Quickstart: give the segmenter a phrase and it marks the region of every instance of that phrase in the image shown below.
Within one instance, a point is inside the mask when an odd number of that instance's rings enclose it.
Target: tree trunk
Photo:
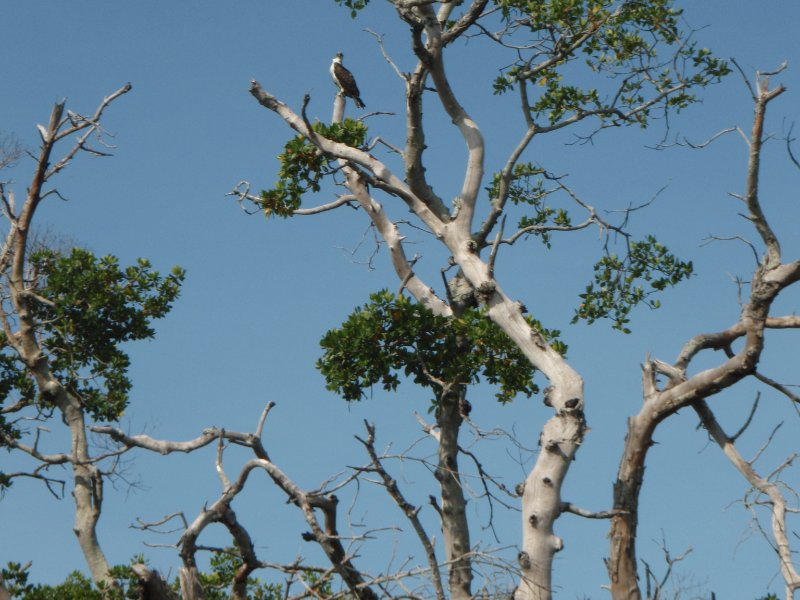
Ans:
[[[554,534],[553,526],[561,512],[560,489],[572,461],[583,440],[586,429],[584,414],[583,380],[570,366],[524,318],[521,305],[507,297],[492,276],[487,266],[472,249],[470,235],[456,229],[448,232],[445,240],[466,278],[476,291],[477,298],[488,307],[488,315],[517,345],[534,366],[546,376],[551,384],[546,394],[546,403],[553,408],[555,415],[544,424],[539,440],[541,449],[533,469],[525,483],[522,501],[523,534],[522,547],[518,555],[521,578],[514,600],[550,600],[552,596],[552,567],[555,554],[563,548],[563,541]]]
[[[176,600],[177,597],[157,571],[148,569],[145,564],[133,564],[132,569],[139,580],[139,600]]]
[[[563,542],[554,532],[553,526],[560,513],[561,502],[560,489],[570,464],[582,440],[586,425],[582,418],[558,415],[549,420],[544,426],[541,437],[541,451],[534,467],[525,482],[522,501],[522,521],[523,543],[518,558],[521,575],[521,581],[514,595],[515,600],[550,600],[552,596],[552,569],[555,554],[563,549]]]
[[[641,600],[641,593],[638,585],[636,552],[635,547],[638,519],[638,501],[644,476],[646,455],[652,444],[652,435],[656,424],[649,414],[643,411],[639,415],[630,418],[622,456],[614,489],[613,507],[618,513],[612,517],[610,532],[611,550],[607,565],[610,580],[612,599],[617,600]]]
[[[438,464],[435,476],[440,483],[442,504],[441,511],[443,538],[449,569],[448,583],[452,600],[467,600],[472,597],[471,591],[472,573],[469,554],[471,547],[466,512],[466,501],[461,482],[458,464],[458,435],[462,421],[461,410],[465,400],[466,388],[460,385],[456,392],[441,394],[436,415],[440,433],[438,452]]]
[[[72,493],[76,508],[74,530],[90,571],[92,577],[95,582],[113,586],[114,582],[109,573],[109,565],[97,539],[96,528],[102,510],[103,488],[102,476],[94,465],[87,464],[90,458],[86,436],[84,416],[82,408],[77,400],[64,393],[65,399],[61,405],[65,420],[69,426],[72,440],[72,456],[76,458],[73,466],[74,488]]]
[[[11,598],[10,594],[7,589],[4,583],[4,578],[3,580],[2,572],[0,572],[0,600],[10,600]]]
[[[205,600],[205,594],[199,581],[198,571],[195,566],[187,567],[183,566],[179,571],[179,578],[181,590],[181,596],[182,600]]]

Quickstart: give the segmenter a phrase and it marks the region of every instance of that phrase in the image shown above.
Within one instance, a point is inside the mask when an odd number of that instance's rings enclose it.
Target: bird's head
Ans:
[[[341,63],[343,58],[343,53],[341,52],[339,52],[335,55],[334,62]]]

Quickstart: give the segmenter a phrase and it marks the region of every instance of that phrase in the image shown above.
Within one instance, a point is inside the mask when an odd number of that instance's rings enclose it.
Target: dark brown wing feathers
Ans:
[[[351,72],[342,65],[338,63],[334,63],[334,73],[337,81],[345,96],[352,98],[355,102],[358,108],[364,108],[365,104],[361,101],[359,89]]]

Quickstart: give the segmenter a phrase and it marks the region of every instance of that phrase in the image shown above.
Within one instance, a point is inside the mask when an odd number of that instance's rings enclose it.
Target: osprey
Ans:
[[[359,109],[366,107],[360,97],[360,93],[358,87],[352,74],[349,70],[342,65],[343,54],[339,51],[333,59],[330,69],[331,75],[335,83],[341,91],[344,96],[352,98]]]

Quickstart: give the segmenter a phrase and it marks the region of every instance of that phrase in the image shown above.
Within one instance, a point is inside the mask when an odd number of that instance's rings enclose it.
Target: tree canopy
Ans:
[[[784,65],[762,72],[729,55],[723,36],[695,26],[694,7],[669,0],[475,0],[464,2],[333,0],[313,14],[336,27],[301,24],[288,7],[273,6],[262,35],[223,52],[211,30],[238,22],[255,9],[219,13],[196,42],[176,29],[153,73],[167,73],[182,43],[209,77],[200,88],[191,70],[168,80],[154,108],[148,71],[141,71],[145,93],[128,85],[93,90],[103,77],[67,78],[82,94],[29,118],[9,103],[10,122],[31,136],[0,136],[0,195],[7,225],[0,255],[0,440],[10,455],[0,474],[4,503],[47,529],[77,536],[81,572],[37,584],[38,550],[27,533],[6,557],[0,590],[24,597],[277,598],[404,597],[464,600],[479,596],[537,600],[609,590],[614,599],[781,591],[788,600],[800,584],[792,554],[794,428],[798,399],[792,382],[793,288],[800,276],[783,168],[797,170],[792,127],[780,120],[795,77]],[[327,80],[326,64],[342,50],[367,103],[357,107]],[[759,534],[747,544],[747,572],[724,558],[748,525]],[[139,142],[151,150],[131,180],[118,167]],[[67,519],[39,508],[45,492],[73,500]],[[138,489],[137,470],[148,489],[126,507],[117,488]],[[266,47],[270,67],[242,88]],[[60,549],[57,564],[71,572],[78,553]],[[137,16],[128,13],[111,31],[136,31]],[[301,30],[316,41],[289,57]],[[230,188],[248,220],[219,197]],[[136,544],[123,543],[129,522],[139,532]],[[718,513],[736,497],[747,510]],[[0,536],[31,529],[8,521]],[[178,262],[180,266],[163,275],[152,266]],[[708,200],[734,188],[729,204]],[[754,47],[739,39],[733,45],[744,56]],[[152,145],[155,123],[164,141]]]

